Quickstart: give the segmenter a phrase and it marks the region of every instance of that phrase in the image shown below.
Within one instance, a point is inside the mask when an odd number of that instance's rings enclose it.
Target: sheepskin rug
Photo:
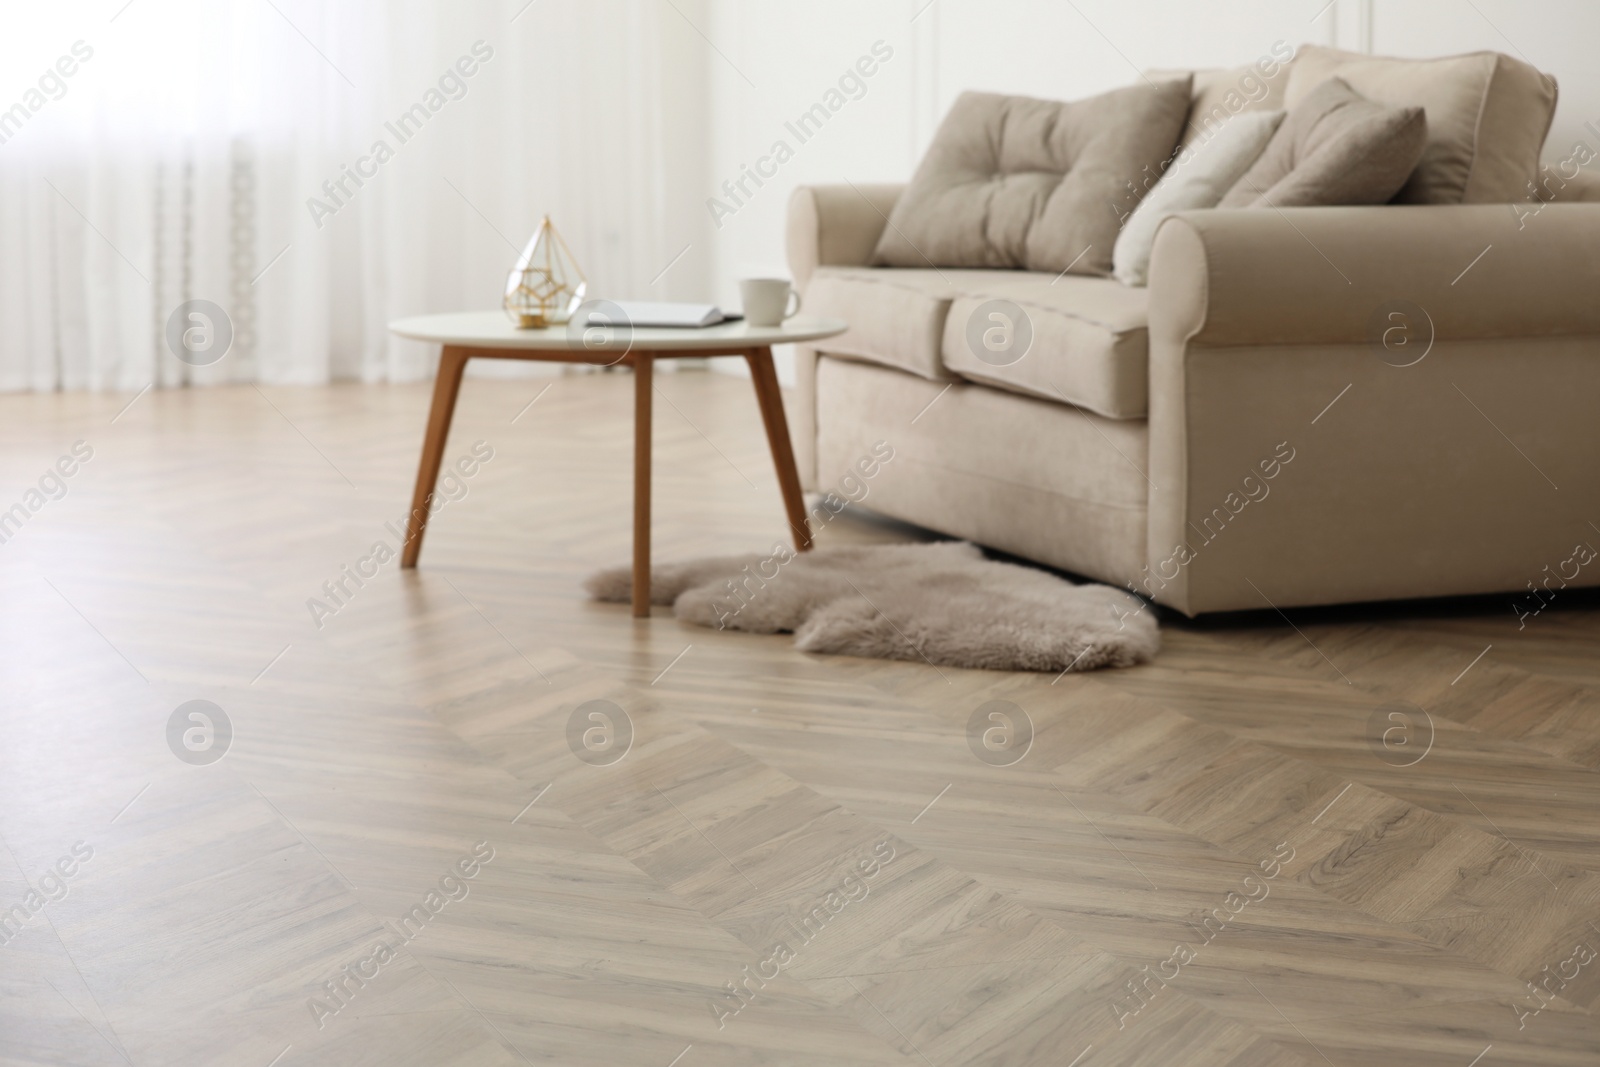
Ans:
[[[822,549],[800,555],[779,544],[771,554],[716,557],[656,566],[652,575],[652,603],[672,606],[676,617],[702,626],[758,633],[794,632],[796,646],[802,651],[928,662],[939,666],[1060,672],[1129,666],[1150,659],[1160,646],[1158,628],[1151,611],[1140,599],[1104,584],[1075,585],[1040,570],[989,560],[971,543],[947,542]],[[630,568],[614,568],[592,575],[585,587],[600,601],[628,602],[632,593]]]

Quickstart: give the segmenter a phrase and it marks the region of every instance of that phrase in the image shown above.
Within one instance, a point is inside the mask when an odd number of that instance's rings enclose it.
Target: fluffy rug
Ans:
[[[1129,666],[1149,659],[1159,647],[1158,627],[1140,599],[1106,585],[1075,585],[1040,570],[989,560],[973,544],[949,542],[826,549],[800,555],[777,545],[772,554],[718,557],[657,566],[652,573],[652,603],[672,606],[676,617],[703,626],[759,633],[794,632],[796,646],[803,651],[925,662],[943,666],[1055,672]],[[585,583],[590,594],[601,601],[628,602],[632,591],[629,568],[601,570]]]

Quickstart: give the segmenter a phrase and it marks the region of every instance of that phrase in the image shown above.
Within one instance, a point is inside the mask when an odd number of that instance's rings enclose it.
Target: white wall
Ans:
[[[700,203],[682,206],[709,220],[708,197],[732,203],[718,188],[785,139],[795,155],[759,188],[747,179],[744,202],[705,231],[710,244],[707,266],[714,299],[737,306],[737,278],[754,275],[788,276],[783,244],[785,206],[797,184],[905,180],[913,169],[940,118],[958,92],[970,87],[1071,100],[1132,82],[1144,68],[1240,65],[1265,54],[1274,42],[1330,44],[1357,51],[1426,57],[1488,48],[1519,56],[1557,77],[1563,92],[1546,157],[1564,157],[1581,134],[1599,151],[1600,140],[1582,131],[1584,121],[1600,121],[1600,72],[1588,51],[1600,40],[1600,4],[1592,0],[1333,0],[1230,0],[1201,7],[1192,0],[813,0],[804,3],[704,0],[703,59],[709,66],[709,173]],[[894,53],[867,82],[865,96],[851,100],[803,145],[783,126],[835,86],[840,75],[881,39]]]

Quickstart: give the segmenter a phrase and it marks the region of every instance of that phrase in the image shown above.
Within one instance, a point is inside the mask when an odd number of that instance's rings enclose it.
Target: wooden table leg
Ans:
[[[631,354],[635,381],[634,518],[633,542],[632,613],[634,617],[647,617],[650,613],[652,412],[653,388],[653,353],[636,351]]]
[[[746,351],[745,357],[749,365],[760,411],[763,419],[796,549],[803,552],[811,549],[812,543],[802,491],[796,467],[779,384],[769,346]]]
[[[407,539],[402,551],[401,566],[408,569],[416,566],[429,513],[429,504],[436,484],[465,366],[470,357],[467,348],[446,345],[442,349],[411,508],[407,521]]]

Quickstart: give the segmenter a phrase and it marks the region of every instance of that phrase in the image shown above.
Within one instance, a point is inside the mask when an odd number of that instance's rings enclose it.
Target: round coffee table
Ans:
[[[441,354],[402,555],[402,568],[416,566],[464,369],[472,357],[631,366],[635,375],[634,424],[634,509],[632,607],[635,617],[650,614],[650,535],[652,372],[655,359],[706,356],[742,355],[749,366],[797,551],[811,548],[811,537],[770,346],[813,341],[843,333],[848,325],[838,320],[793,317],[777,327],[760,327],[737,322],[703,328],[553,327],[542,329],[516,329],[502,311],[452,313],[406,318],[388,324],[398,336],[441,344]]]

